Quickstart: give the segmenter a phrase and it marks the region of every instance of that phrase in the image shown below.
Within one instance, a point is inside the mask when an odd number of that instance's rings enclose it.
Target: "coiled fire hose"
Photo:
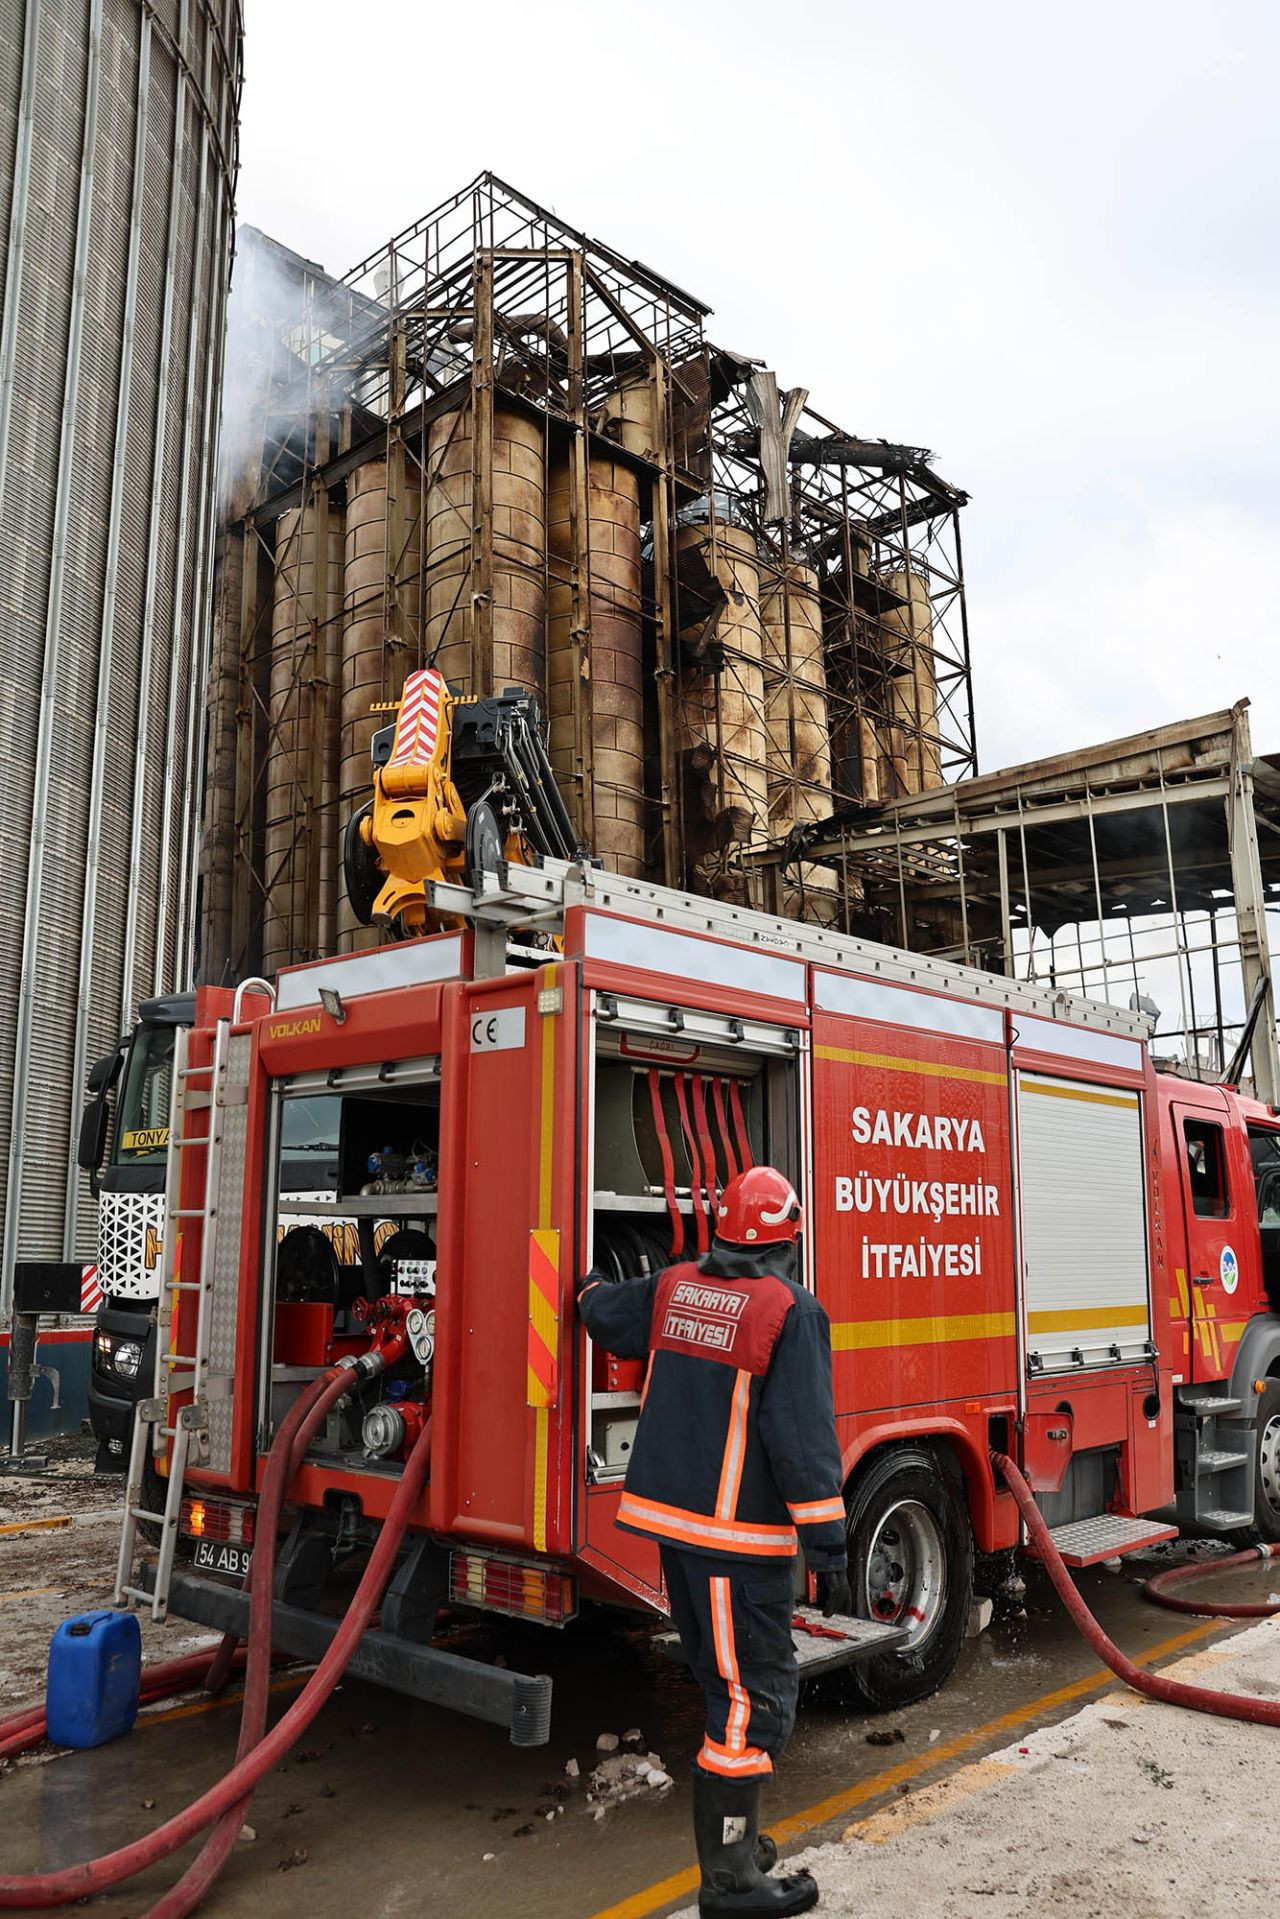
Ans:
[[[992,1462],[1016,1500],[1030,1539],[1070,1617],[1094,1652],[1125,1684],[1140,1694],[1188,1709],[1258,1724],[1280,1726],[1280,1700],[1252,1698],[1190,1684],[1138,1667],[1113,1644],[1085,1605],[1054,1543],[1025,1478],[1013,1462],[1000,1452],[991,1454]],[[1256,1563],[1259,1555],[1249,1552],[1215,1563],[1214,1569],[1248,1559]]]
[[[1225,1603],[1183,1598],[1170,1595],[1168,1587],[1209,1574],[1280,1558],[1280,1544],[1261,1542],[1254,1547],[1225,1557],[1171,1568],[1147,1580],[1141,1588],[1144,1597],[1161,1606],[1182,1613],[1231,1619],[1264,1618],[1280,1614],[1280,1601],[1249,1603]]]
[[[246,1685],[237,1760],[227,1774],[193,1803],[142,1838],[91,1861],[46,1873],[0,1877],[0,1908],[46,1909],[89,1897],[155,1865],[217,1822],[216,1828],[177,1885],[152,1908],[146,1919],[183,1919],[212,1882],[234,1842],[256,1784],[285,1755],[318,1714],[340,1678],[380,1600],[402,1538],[429,1472],[432,1424],[429,1417],[410,1454],[356,1592],[327,1650],[297,1698],[265,1736],[276,1538],[285,1491],[311,1435],[332,1404],[357,1383],[359,1375],[350,1367],[330,1369],[307,1387],[285,1417],[271,1451],[262,1490],[251,1592]],[[209,1670],[224,1674],[230,1663],[225,1638]],[[13,1722],[0,1725],[0,1742],[12,1731]],[[168,1669],[152,1668],[153,1683]],[[188,1670],[192,1661],[171,1662]]]

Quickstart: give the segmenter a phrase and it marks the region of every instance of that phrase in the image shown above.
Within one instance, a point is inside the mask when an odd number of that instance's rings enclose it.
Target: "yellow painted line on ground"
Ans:
[[[993,1756],[982,1758],[918,1792],[880,1808],[845,1829],[841,1839],[882,1846],[903,1831],[929,1823],[1020,1770],[1017,1766]],[[1192,1654],[1175,1662],[1172,1671],[1184,1682],[1230,1662],[1234,1654],[1230,1642]],[[1103,1705],[1111,1698],[1122,1704],[1126,1713],[1148,1710],[1159,1703],[1145,1695],[1133,1693],[1117,1680],[1116,1691],[1103,1698]]]
[[[942,1812],[953,1810],[956,1805],[979,1795],[1017,1770],[1012,1764],[991,1757],[977,1760],[951,1777],[876,1811],[845,1830],[841,1837],[846,1843],[855,1838],[865,1844],[883,1846],[902,1832],[930,1822]]]
[[[1119,1682],[1109,1669],[1100,1669],[1079,1680],[1040,1697],[828,1797],[780,1821],[768,1820],[768,1829],[780,1847],[809,1834],[875,1798],[917,1778],[995,1738],[1021,1730],[1029,1721]],[[645,1919],[673,1901],[696,1892],[700,1880],[697,1867],[690,1867],[595,1913],[589,1919]],[[1225,1629],[1225,1621],[1206,1621],[1162,1642],[1134,1659],[1136,1665],[1146,1666]]]
[[[39,1588],[37,1589],[13,1590],[0,1594],[0,1603],[5,1603],[16,1600],[21,1600],[44,1596],[63,1596],[65,1589],[55,1588]]]
[[[833,1351],[864,1350],[907,1345],[911,1346],[959,1341],[1013,1338],[1015,1329],[1014,1313],[989,1313],[855,1322],[838,1322],[830,1328]]]
[[[158,1712],[142,1711],[135,1724],[135,1729],[141,1729],[205,1714],[239,1702],[243,1699],[243,1688],[239,1688]],[[271,1683],[268,1690],[271,1695],[295,1689],[303,1685],[311,1675],[307,1673],[289,1675]]]
[[[68,1514],[35,1518],[0,1525],[0,1536],[17,1534],[40,1529],[46,1530],[57,1529],[72,1526],[73,1516]]]

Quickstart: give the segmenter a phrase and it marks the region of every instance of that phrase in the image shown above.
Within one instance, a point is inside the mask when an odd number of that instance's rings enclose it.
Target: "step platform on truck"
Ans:
[[[1079,1569],[1178,1537],[1178,1527],[1143,1518],[1117,1514],[1102,1514],[1065,1524],[1051,1530],[1051,1538],[1064,1563]],[[1031,1557],[1037,1557],[1034,1546],[1029,1544],[1025,1549]]]
[[[796,1608],[793,1615],[792,1636],[801,1677],[812,1678],[852,1663],[856,1660],[892,1649],[908,1637],[908,1628],[849,1615],[836,1614],[826,1618],[816,1607],[805,1605]],[[682,1661],[684,1655],[678,1633],[670,1630],[657,1636],[656,1643],[667,1656]]]

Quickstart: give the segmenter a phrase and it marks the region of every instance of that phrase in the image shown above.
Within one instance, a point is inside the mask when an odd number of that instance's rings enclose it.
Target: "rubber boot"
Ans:
[[[804,1872],[782,1878],[767,1877],[757,1862],[759,1779],[723,1779],[694,1767],[694,1827],[702,1880],[699,1896],[699,1913],[722,1919],[782,1919],[809,1911],[818,1903],[818,1888],[812,1876]]]

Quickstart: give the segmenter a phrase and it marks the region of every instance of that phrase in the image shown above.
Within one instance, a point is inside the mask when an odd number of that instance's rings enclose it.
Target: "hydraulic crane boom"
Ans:
[[[577,859],[584,853],[554,779],[536,700],[518,688],[485,699],[455,696],[437,670],[425,667],[407,677],[395,724],[381,729],[373,739],[374,796],[348,823],[344,854],[345,880],[353,911],[362,924],[380,923],[403,938],[429,931],[435,919],[427,904],[429,886],[436,882],[476,884],[482,871],[495,871],[502,861],[533,866],[544,858]]]

